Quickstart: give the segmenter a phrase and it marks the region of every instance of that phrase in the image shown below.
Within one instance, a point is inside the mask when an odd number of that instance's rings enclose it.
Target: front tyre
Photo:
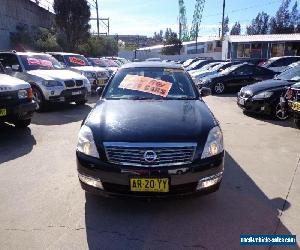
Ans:
[[[223,94],[225,91],[225,87],[224,83],[220,82],[215,84],[214,83],[213,89],[213,93],[216,94]]]
[[[14,122],[15,127],[18,128],[24,128],[28,127],[31,123],[31,119],[27,119],[25,120],[18,120]]]
[[[43,95],[39,89],[35,87],[32,88],[33,94],[33,98],[37,105],[36,111],[39,112],[44,110],[46,105],[45,106],[45,101]]]

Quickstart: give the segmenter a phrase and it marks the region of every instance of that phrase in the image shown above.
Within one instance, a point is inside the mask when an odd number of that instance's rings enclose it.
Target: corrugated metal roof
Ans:
[[[198,37],[197,43],[209,42],[214,41],[220,40],[220,38],[216,36],[211,36],[207,37]],[[160,49],[164,47],[164,45],[155,45],[155,46],[140,48],[137,50],[147,50]],[[183,46],[192,44],[196,44],[196,41],[189,41],[187,42],[182,42],[182,44]],[[171,44],[170,46],[172,46]]]
[[[298,34],[277,34],[257,35],[232,35],[228,37],[228,41],[231,42],[263,42],[282,41],[300,41],[300,33],[296,33]]]

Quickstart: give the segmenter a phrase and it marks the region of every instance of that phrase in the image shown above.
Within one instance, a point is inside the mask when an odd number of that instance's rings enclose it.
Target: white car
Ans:
[[[275,57],[271,58],[266,62],[262,65],[262,66],[274,71],[275,72],[280,73],[286,70],[289,65],[296,62],[300,61],[300,56],[285,56],[281,57]]]
[[[87,101],[88,94],[91,90],[91,85],[87,78],[82,75],[69,70],[63,69],[60,63],[50,55],[42,53],[22,52],[0,52],[0,60],[8,73],[12,76],[16,77],[30,83],[33,93],[33,97],[37,104],[37,110],[41,110],[47,106],[47,103],[56,102],[74,102],[79,105],[84,105]]]
[[[101,67],[93,66],[91,66],[87,59],[83,56],[78,54],[61,52],[49,52],[47,53],[51,55],[55,58],[64,66],[68,69],[69,69],[78,73],[82,74],[88,78],[92,86],[92,91],[96,90],[98,86],[105,86],[110,76],[109,71]]]

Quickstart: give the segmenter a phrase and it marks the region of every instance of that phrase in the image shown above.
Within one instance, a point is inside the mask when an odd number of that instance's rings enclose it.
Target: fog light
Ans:
[[[218,173],[218,174],[207,177],[204,178],[199,180],[197,187],[196,191],[197,190],[199,190],[207,188],[213,186],[219,182],[220,182],[222,178],[223,172],[222,172]]]
[[[89,176],[81,175],[83,174],[78,174],[79,179],[84,183],[90,186],[92,186],[100,189],[103,190],[103,186],[101,180],[99,179],[94,178]]]

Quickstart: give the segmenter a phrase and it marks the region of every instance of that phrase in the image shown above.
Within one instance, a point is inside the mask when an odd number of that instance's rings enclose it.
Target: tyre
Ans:
[[[45,102],[43,95],[39,89],[35,87],[32,88],[33,94],[33,100],[36,102],[37,106],[36,111],[39,112],[44,110],[46,105]]]
[[[213,89],[213,93],[216,94],[223,94],[225,91],[225,85],[223,83],[219,82],[219,83],[214,84]]]
[[[273,112],[273,116],[275,119],[283,121],[288,119],[289,117],[289,115],[287,109],[278,102]]]
[[[296,127],[296,128],[300,129],[300,118],[294,118],[294,123]]]
[[[25,128],[29,126],[31,122],[31,119],[27,119],[25,120],[18,120],[14,122],[15,127],[18,128]]]
[[[83,99],[84,100],[79,100],[75,102],[77,106],[78,105],[85,105],[87,102],[87,100]]]

